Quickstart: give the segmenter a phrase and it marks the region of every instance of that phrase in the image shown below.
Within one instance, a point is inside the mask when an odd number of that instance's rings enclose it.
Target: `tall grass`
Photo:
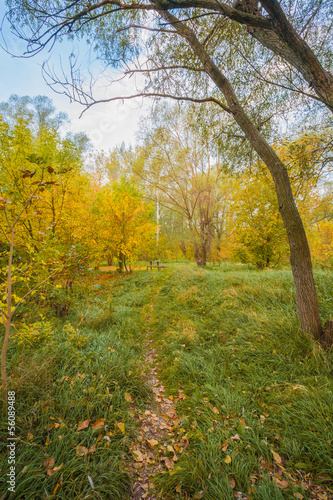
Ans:
[[[159,474],[154,480],[160,499],[194,499],[225,500],[244,497],[261,500],[307,498],[333,498],[333,455],[332,450],[333,428],[333,374],[332,351],[325,351],[298,327],[292,278],[290,271],[257,271],[249,267],[229,265],[200,269],[192,265],[171,265],[162,272],[139,271],[131,276],[114,278],[111,274],[81,283],[68,318],[52,320],[55,326],[52,337],[31,346],[12,342],[9,354],[10,387],[17,393],[17,486],[15,495],[7,498],[38,499],[54,498],[70,500],[87,498],[116,499],[130,498],[132,460],[129,447],[137,432],[136,408],[144,408],[152,397],[145,382],[147,375],[143,343],[149,331],[158,355],[159,376],[166,388],[166,394],[176,396],[181,388],[187,398],[177,401],[180,431],[188,443],[178,455],[179,459],[174,469]],[[322,316],[326,319],[333,311],[333,273],[318,270],[315,275]],[[4,446],[1,457],[0,492],[6,492],[7,457]],[[54,467],[62,467],[48,476],[45,462],[54,457]],[[78,445],[94,451],[81,457],[77,452]],[[89,419],[90,426],[78,432],[78,423]],[[105,419],[103,427],[94,429],[91,425],[99,419]],[[1,433],[5,444],[7,426],[3,423]]]
[[[182,455],[173,474],[166,473],[157,478],[162,498],[194,498],[221,499],[234,498],[235,490],[256,499],[293,498],[295,493],[307,498],[311,497],[311,482],[322,483],[327,494],[333,498],[333,458],[332,450],[333,428],[332,422],[333,408],[332,352],[325,352],[310,337],[299,330],[295,309],[295,301],[291,273],[287,271],[256,271],[228,265],[219,269],[200,270],[189,266],[179,267],[160,279],[160,287],[154,310],[154,339],[160,355],[161,376],[170,394],[177,394],[179,388],[185,392],[187,400],[179,402],[179,410],[184,416],[182,425],[189,435],[190,445]],[[316,280],[322,315],[327,317],[332,308],[333,275],[326,272],[316,272]],[[275,462],[272,450],[280,456],[282,463]],[[221,446],[227,439],[229,445],[225,453]],[[230,465],[225,462],[227,454],[231,459]],[[276,484],[276,479],[281,480],[280,486]]]
[[[11,389],[16,391],[16,435],[18,439],[16,450],[16,492],[9,495],[6,475],[8,467],[6,450],[7,426],[4,418],[1,430],[2,442],[6,445],[2,448],[0,491],[8,498],[36,500],[50,498],[67,500],[80,498],[129,499],[131,481],[128,471],[128,449],[136,428],[131,403],[125,399],[125,393],[129,394],[139,407],[148,399],[149,393],[144,381],[140,335],[141,314],[136,305],[136,292],[125,292],[125,280],[120,280],[110,286],[101,284],[84,292],[87,282],[77,293],[76,307],[64,321],[54,320],[57,326],[46,342],[17,344],[12,341],[9,356],[9,371],[11,375]],[[78,431],[78,423],[89,419],[90,426]],[[82,455],[76,453],[78,445],[92,451]],[[52,474],[47,476],[47,460],[52,458],[54,463],[50,469]],[[105,419],[103,426],[95,428],[91,427],[99,419]],[[83,325],[76,329],[81,320]]]

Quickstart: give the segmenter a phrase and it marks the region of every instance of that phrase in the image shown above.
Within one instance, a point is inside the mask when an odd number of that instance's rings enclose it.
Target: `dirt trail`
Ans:
[[[147,338],[144,343],[146,351],[146,362],[149,367],[146,383],[151,387],[153,395],[150,405],[145,411],[136,410],[140,424],[139,435],[131,447],[133,459],[133,467],[131,471],[134,483],[131,494],[131,500],[162,500],[155,490],[154,479],[157,473],[172,471],[177,465],[178,457],[188,445],[187,437],[183,436],[180,426],[180,418],[176,415],[175,404],[178,400],[187,398],[180,389],[177,397],[164,397],[165,389],[158,377],[158,363],[156,359],[156,351],[150,338],[150,332],[147,332]],[[146,318],[147,323],[152,322],[150,313]],[[149,309],[153,310],[153,304],[150,304]]]

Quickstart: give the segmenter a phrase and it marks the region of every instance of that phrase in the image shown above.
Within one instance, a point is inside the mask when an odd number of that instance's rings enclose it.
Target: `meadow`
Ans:
[[[296,313],[293,281],[290,270],[257,270],[252,266],[227,264],[197,268],[194,264],[171,264],[163,271],[136,271],[130,275],[92,271],[61,299],[67,304],[66,314],[59,318],[54,307],[44,306],[42,319],[30,318],[30,331],[11,339],[8,357],[11,390],[16,391],[16,473],[16,493],[8,495],[6,480],[7,460],[6,448],[2,448],[0,491],[3,499],[131,499],[134,477],[149,461],[156,463],[154,477],[149,478],[149,486],[142,498],[227,500],[236,498],[261,500],[333,498],[333,393],[333,349],[326,350],[299,329]],[[164,396],[176,409],[168,420],[170,427],[164,441],[153,444],[156,453],[153,458],[146,453],[145,436],[140,429],[142,417],[154,405],[158,413],[159,404],[155,402],[150,380],[152,368],[157,370]],[[317,269],[315,277],[322,317],[327,319],[333,309],[333,272]],[[147,357],[147,341],[156,354],[154,361]],[[7,424],[2,418],[2,442],[6,443]],[[142,448],[142,456],[133,453],[133,443]],[[161,458],[172,449],[169,461]]]

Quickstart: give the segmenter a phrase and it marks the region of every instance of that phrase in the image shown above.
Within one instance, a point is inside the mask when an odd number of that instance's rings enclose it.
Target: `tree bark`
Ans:
[[[290,249],[290,260],[295,286],[297,312],[301,327],[305,331],[311,332],[315,339],[320,339],[323,332],[319,312],[318,302],[312,269],[311,255],[304,227],[295,203],[287,170],[283,163],[254,125],[239,102],[230,83],[204,49],[191,29],[167,11],[161,8],[160,15],[183,37],[187,40],[194,53],[201,62],[206,72],[224,96],[235,120],[242,130],[254,149],[265,163],[271,174],[275,185],[280,211],[287,233]],[[160,0],[154,0],[155,4],[160,5]]]

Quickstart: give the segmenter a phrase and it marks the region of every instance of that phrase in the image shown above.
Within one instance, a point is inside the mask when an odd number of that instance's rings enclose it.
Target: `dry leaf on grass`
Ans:
[[[125,434],[125,427],[124,423],[120,422],[118,423],[116,423],[115,426],[117,426],[122,433]]]
[[[104,425],[106,419],[98,419],[95,423],[90,426],[94,429],[101,429]]]
[[[229,478],[229,483],[231,488],[234,489],[236,485],[236,483],[234,479],[233,478]]]
[[[83,421],[79,421],[77,431],[80,431],[89,427],[90,419],[88,418],[87,420]]]
[[[89,452],[87,448],[83,446],[76,446],[76,451],[77,455],[82,456],[86,456],[88,453]]]
[[[147,441],[152,448],[157,445],[159,444],[157,440],[155,439],[147,439]]]
[[[279,478],[275,478],[276,485],[280,488],[288,488],[289,484],[287,481],[278,479]]]
[[[142,462],[143,460],[143,456],[140,450],[138,449],[136,449],[132,451],[133,456],[136,461],[138,462]]]
[[[282,460],[279,454],[272,450],[271,450],[273,457],[276,463],[277,462],[279,464],[281,464]]]
[[[55,463],[55,459],[52,457],[48,459],[44,462],[43,466],[44,465],[46,467],[51,468],[53,467]]]
[[[172,460],[167,457],[163,457],[159,460],[164,461],[164,462],[168,470],[170,470],[174,467],[174,463],[173,460]]]
[[[228,440],[226,440],[221,446],[222,451],[225,452],[226,452],[229,444],[228,445]]]

